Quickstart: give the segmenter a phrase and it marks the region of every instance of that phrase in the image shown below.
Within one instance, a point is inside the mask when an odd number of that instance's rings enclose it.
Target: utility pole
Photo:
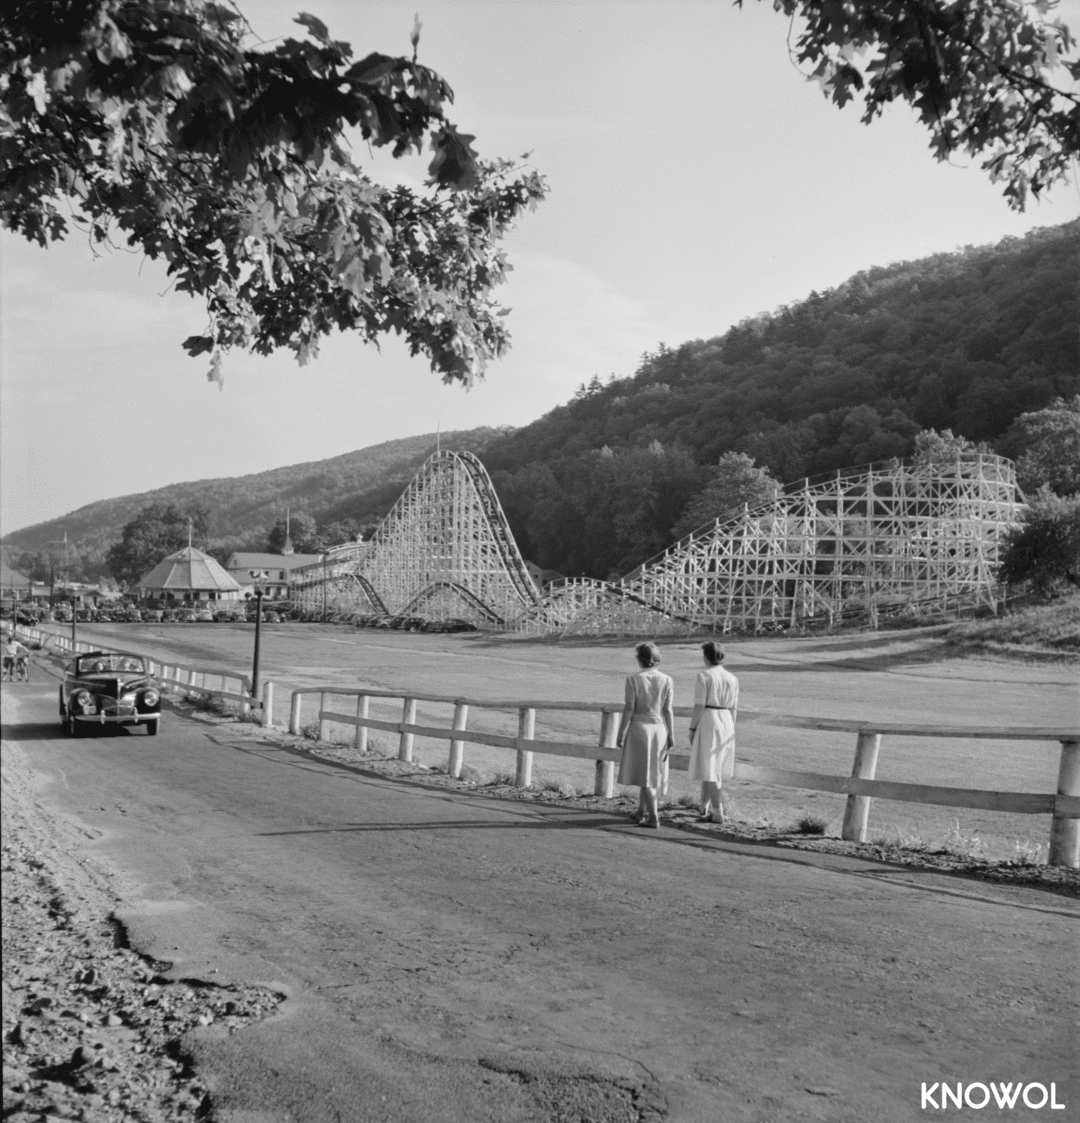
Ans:
[[[64,544],[64,585],[71,611],[71,633],[72,653],[74,654],[76,642],[76,606],[71,593],[70,580],[69,546],[67,532],[65,527],[63,540],[50,540],[49,544]],[[52,609],[54,595],[53,591],[54,581],[51,576],[50,607]]]
[[[259,698],[260,658],[261,628],[263,590],[261,586],[255,586],[256,610],[254,647],[251,691],[253,697]]]

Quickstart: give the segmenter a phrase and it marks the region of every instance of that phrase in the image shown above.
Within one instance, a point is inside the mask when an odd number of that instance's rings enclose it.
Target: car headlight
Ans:
[[[143,692],[142,699],[143,704],[148,707],[152,707],[158,704],[160,697],[159,693],[153,689],[149,689]]]
[[[85,712],[91,712],[94,708],[92,695],[87,690],[79,690],[73,696],[73,702]]]

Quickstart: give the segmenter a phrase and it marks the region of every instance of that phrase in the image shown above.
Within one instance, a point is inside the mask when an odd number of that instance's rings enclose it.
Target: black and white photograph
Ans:
[[[0,7],[0,645],[3,1120],[14,1123],[903,1123],[923,1119],[1080,1120],[1080,0],[9,0]]]

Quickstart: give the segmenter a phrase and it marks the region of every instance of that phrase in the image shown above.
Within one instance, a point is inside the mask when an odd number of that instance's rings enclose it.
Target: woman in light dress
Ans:
[[[701,783],[700,820],[723,823],[724,815],[721,800],[722,779],[733,776],[735,749],[735,723],[739,692],[738,680],[721,666],[724,656],[723,649],[712,640],[702,645],[706,669],[698,674],[695,685],[694,704],[690,727],[691,749],[688,773],[689,781]]]
[[[627,677],[625,687],[625,703],[621,717],[617,741],[622,753],[618,783],[640,787],[640,798],[635,820],[639,826],[659,827],[657,790],[662,781],[663,765],[674,743],[673,704],[673,683],[671,678],[657,669],[660,659],[659,649],[652,643],[643,643],[636,646],[635,653],[641,670]]]

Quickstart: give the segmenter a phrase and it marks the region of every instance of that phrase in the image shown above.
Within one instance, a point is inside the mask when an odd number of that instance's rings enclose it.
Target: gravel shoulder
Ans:
[[[49,1118],[102,1123],[123,1120],[172,1123],[210,1116],[211,1098],[193,1066],[186,1037],[192,1030],[215,1023],[231,1034],[274,1010],[282,996],[260,987],[219,986],[211,979],[168,980],[161,973],[171,965],[139,955],[128,947],[124,927],[113,916],[119,902],[108,873],[78,855],[79,829],[51,815],[35,798],[31,777],[17,743],[3,745],[0,883],[3,911],[3,1118],[10,1123]]]

